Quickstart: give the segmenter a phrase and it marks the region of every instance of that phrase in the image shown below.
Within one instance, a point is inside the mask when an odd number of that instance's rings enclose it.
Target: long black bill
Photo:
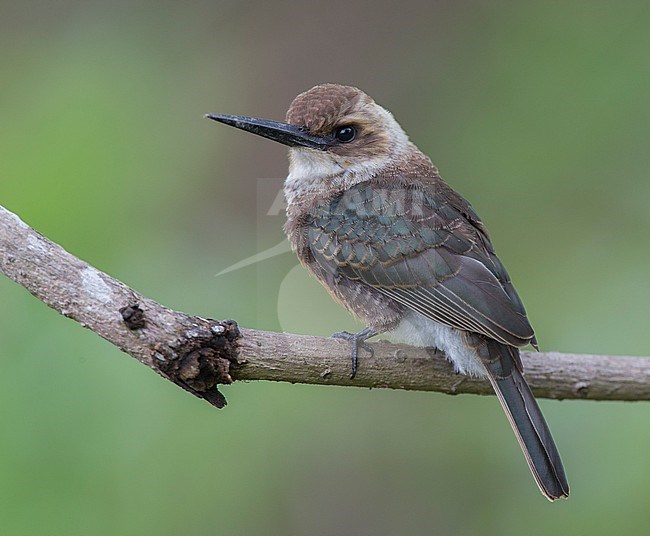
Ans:
[[[248,117],[229,115],[207,114],[203,117],[205,117],[230,126],[247,131],[292,147],[304,147],[321,150],[326,150],[331,144],[327,138],[313,136],[300,127],[287,123],[270,120]]]

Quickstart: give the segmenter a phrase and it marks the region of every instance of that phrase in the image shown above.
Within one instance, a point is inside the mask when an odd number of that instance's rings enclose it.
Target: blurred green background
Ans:
[[[324,81],[357,85],[390,110],[456,189],[468,197],[489,227],[499,253],[523,297],[543,350],[649,355],[650,171],[650,9],[647,2],[259,2],[0,2],[0,203],[68,250],[167,306],[214,318],[233,318],[248,327],[326,335],[357,326],[287,254],[215,278],[218,272],[281,241],[283,217],[266,215],[287,166],[283,147],[203,120],[203,112],[231,113],[281,119],[294,95]],[[0,280],[0,531],[10,535],[147,534],[391,535],[396,534],[642,534],[650,521],[650,408],[649,404],[541,401],[566,465],[573,494],[569,500],[551,505],[539,494],[495,398],[261,383],[239,384],[223,389],[231,404],[220,412],[173,386],[93,334],[51,311],[5,277]]]

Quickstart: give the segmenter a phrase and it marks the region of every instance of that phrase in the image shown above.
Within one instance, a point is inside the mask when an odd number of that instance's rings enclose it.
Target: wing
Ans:
[[[307,243],[314,259],[324,271],[368,285],[401,304],[433,320],[461,330],[477,333],[511,346],[523,346],[534,341],[534,334],[521,301],[510,281],[507,272],[495,254],[486,231],[478,217],[467,202],[444,183],[417,187],[395,184],[387,187],[369,183],[359,184],[313,210],[307,221]]]

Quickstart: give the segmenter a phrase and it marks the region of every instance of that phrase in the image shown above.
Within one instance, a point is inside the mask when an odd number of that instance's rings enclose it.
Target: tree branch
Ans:
[[[336,339],[241,329],[232,321],[215,321],[170,310],[75,257],[28,226],[17,216],[0,206],[0,271],[59,313],[78,322],[179,386],[218,407],[223,407],[226,402],[216,385],[230,383],[234,380],[267,380],[300,383],[435,391],[452,394],[468,393],[493,394],[488,382],[455,374],[443,355],[432,351],[382,342],[374,343],[374,357],[363,358],[356,379],[350,380],[349,343]],[[628,400],[650,400],[650,357],[632,357],[522,352],[526,376],[536,396],[559,399]]]

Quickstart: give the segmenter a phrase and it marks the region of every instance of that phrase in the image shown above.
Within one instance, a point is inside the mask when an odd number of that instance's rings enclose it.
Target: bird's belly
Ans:
[[[461,332],[443,324],[433,321],[414,311],[408,311],[397,325],[388,332],[389,337],[396,341],[419,347],[434,347],[444,352],[456,371],[466,375],[481,377],[486,377],[486,371],[475,350],[467,346],[464,341]]]

